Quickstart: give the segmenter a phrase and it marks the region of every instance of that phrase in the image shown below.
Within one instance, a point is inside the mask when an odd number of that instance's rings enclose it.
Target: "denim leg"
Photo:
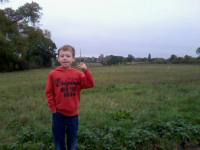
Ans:
[[[53,112],[52,123],[53,123],[52,128],[53,133],[54,137],[55,150],[66,150],[65,143],[65,116],[61,114],[58,112],[54,113]]]
[[[78,150],[77,139],[78,123],[78,115],[70,117],[67,117],[66,123],[67,127],[66,133],[67,131],[67,142],[68,150]]]

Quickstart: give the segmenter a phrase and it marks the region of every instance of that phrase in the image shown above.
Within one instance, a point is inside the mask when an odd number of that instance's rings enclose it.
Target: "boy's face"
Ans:
[[[71,51],[66,51],[60,50],[59,53],[59,55],[57,59],[58,61],[61,65],[61,67],[65,68],[66,69],[70,69],[71,67],[72,62],[76,61],[75,60],[75,56],[74,58]]]

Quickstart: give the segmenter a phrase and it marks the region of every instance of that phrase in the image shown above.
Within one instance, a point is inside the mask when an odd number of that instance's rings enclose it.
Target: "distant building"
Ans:
[[[104,55],[102,53],[97,59],[96,63],[97,62],[99,62],[103,61],[104,57]]]
[[[104,57],[102,53],[100,56],[100,62],[101,60],[102,62]]]

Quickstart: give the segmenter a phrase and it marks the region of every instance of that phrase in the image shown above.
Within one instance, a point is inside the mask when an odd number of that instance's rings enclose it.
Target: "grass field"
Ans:
[[[151,149],[159,150],[164,149],[174,150],[183,149],[189,149],[200,146],[200,66],[196,65],[141,65],[137,65],[133,66],[89,67],[95,80],[95,87],[91,89],[82,90],[79,118],[79,123],[78,142],[80,150],[107,150],[112,149],[114,150]],[[16,150],[49,150],[54,149],[51,128],[51,114],[45,96],[45,88],[47,75],[53,69],[39,69],[35,70],[0,74],[0,111],[0,149],[7,150],[13,149]]]

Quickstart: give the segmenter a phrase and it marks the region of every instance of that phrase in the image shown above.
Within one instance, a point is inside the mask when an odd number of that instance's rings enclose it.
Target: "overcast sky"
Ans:
[[[101,54],[108,55],[122,56],[127,57],[129,53],[136,57],[148,57],[149,52],[152,58],[169,58],[173,53],[179,57],[183,57],[186,55],[197,57],[196,50],[200,45],[200,0],[55,0],[33,0],[33,1],[38,3],[43,9],[42,11],[43,15],[40,21],[40,29],[48,29],[52,35],[52,39],[58,48],[65,44],[75,46],[77,58],[80,54],[80,48],[83,56],[90,57],[92,56],[97,57]],[[11,2],[0,6],[1,8],[10,7],[16,9],[20,6],[24,5],[27,1],[31,4],[32,0],[9,0]]]

